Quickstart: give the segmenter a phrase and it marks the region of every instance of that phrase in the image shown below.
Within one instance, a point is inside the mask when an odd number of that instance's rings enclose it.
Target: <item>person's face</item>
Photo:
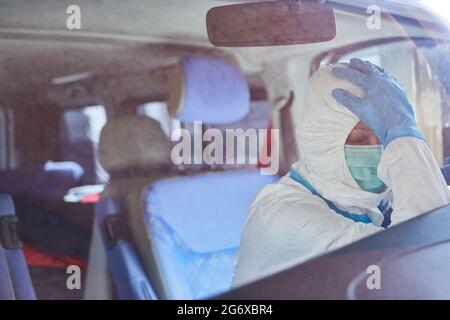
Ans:
[[[346,143],[346,144],[351,145],[376,145],[381,144],[380,140],[378,139],[372,130],[372,129],[367,126],[367,125],[360,121],[353,129],[348,136]]]

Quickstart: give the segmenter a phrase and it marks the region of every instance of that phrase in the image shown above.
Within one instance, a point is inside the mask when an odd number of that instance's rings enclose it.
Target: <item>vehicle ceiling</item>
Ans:
[[[366,18],[356,14],[339,11],[337,15],[337,37],[331,42],[298,46],[221,49],[214,48],[207,39],[205,23],[206,12],[213,6],[235,3],[241,1],[195,0],[99,0],[95,1],[79,0],[75,3],[81,7],[81,30],[70,31],[65,28],[67,15],[66,8],[74,2],[70,0],[0,0],[0,80],[2,84],[0,95],[12,101],[20,101],[20,97],[29,97],[33,95],[35,100],[44,102],[48,99],[56,101],[71,100],[69,104],[88,103],[93,95],[105,96],[111,93],[111,86],[119,85],[123,94],[139,99],[161,96],[166,93],[167,70],[183,55],[195,52],[204,52],[208,54],[231,54],[236,57],[243,71],[249,76],[260,73],[266,64],[296,56],[322,52],[329,48],[386,36],[405,35],[404,31],[393,25],[369,34],[365,28],[351,28],[353,24]],[[54,85],[73,75],[81,78],[79,87],[68,89],[66,85]],[[411,34],[424,35],[420,28],[412,27]],[[341,0],[336,2],[356,2],[352,0]],[[255,86],[260,86],[256,77]]]

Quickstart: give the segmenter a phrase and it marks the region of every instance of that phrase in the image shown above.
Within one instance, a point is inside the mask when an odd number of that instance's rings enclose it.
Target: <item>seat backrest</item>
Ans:
[[[174,177],[157,181],[148,187],[144,196],[145,216],[149,232],[152,236],[152,243],[163,279],[168,298],[175,299],[196,299],[208,297],[230,289],[236,256],[238,251],[242,229],[247,215],[248,208],[258,192],[264,185],[276,181],[274,176],[261,176],[258,170],[239,170],[195,175],[187,177]]]
[[[118,298],[123,299],[156,299],[156,296],[134,246],[133,241],[127,232],[128,216],[128,199],[130,191],[136,183],[147,185],[152,172],[159,173],[170,161],[170,142],[156,120],[142,116],[128,116],[114,119],[108,122],[102,130],[99,147],[101,164],[110,175],[110,180],[95,209],[96,219],[96,228],[94,232],[102,238],[103,248],[106,253],[106,260]],[[92,264],[90,271],[98,275],[105,272]],[[97,257],[102,255],[93,252],[90,256]],[[103,265],[99,258],[96,265]],[[92,244],[93,250],[99,246]]]
[[[22,249],[22,244],[18,236],[17,227],[17,218],[16,218],[14,205],[11,197],[6,194],[0,194],[0,232],[1,246],[9,271],[9,276],[13,289],[15,299],[22,300],[32,300],[36,299],[35,293],[32,284],[30,275]]]

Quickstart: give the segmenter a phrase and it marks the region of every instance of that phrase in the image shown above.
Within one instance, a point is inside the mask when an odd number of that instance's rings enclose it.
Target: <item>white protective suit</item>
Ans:
[[[305,187],[287,175],[277,183],[264,187],[257,196],[250,208],[242,236],[233,282],[234,287],[253,281],[348,244],[383,230],[381,226],[384,217],[377,207],[384,198],[392,196],[392,225],[396,224],[450,203],[450,194],[435,158],[424,141],[413,137],[399,138],[391,142],[383,153],[378,168],[378,177],[390,188],[381,194],[370,193],[362,190],[351,175],[345,158],[344,147],[347,137],[359,120],[356,116],[332,97],[331,93],[334,88],[343,88],[360,97],[364,96],[362,89],[333,76],[331,65],[318,71],[310,78],[304,102],[301,121],[295,131],[300,147],[300,160],[292,167],[315,188],[324,198],[332,201],[338,208],[351,213],[367,214],[373,222],[368,224],[354,221],[337,213],[328,206],[324,200],[313,194]]]

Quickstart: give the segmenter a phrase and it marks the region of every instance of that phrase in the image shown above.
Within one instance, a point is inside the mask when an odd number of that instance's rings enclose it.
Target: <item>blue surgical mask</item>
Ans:
[[[368,192],[376,193],[380,193],[385,190],[386,186],[377,176],[377,168],[380,161],[383,150],[383,145],[366,145],[362,146],[358,145],[345,145],[344,148],[347,164],[352,176],[362,189]]]

